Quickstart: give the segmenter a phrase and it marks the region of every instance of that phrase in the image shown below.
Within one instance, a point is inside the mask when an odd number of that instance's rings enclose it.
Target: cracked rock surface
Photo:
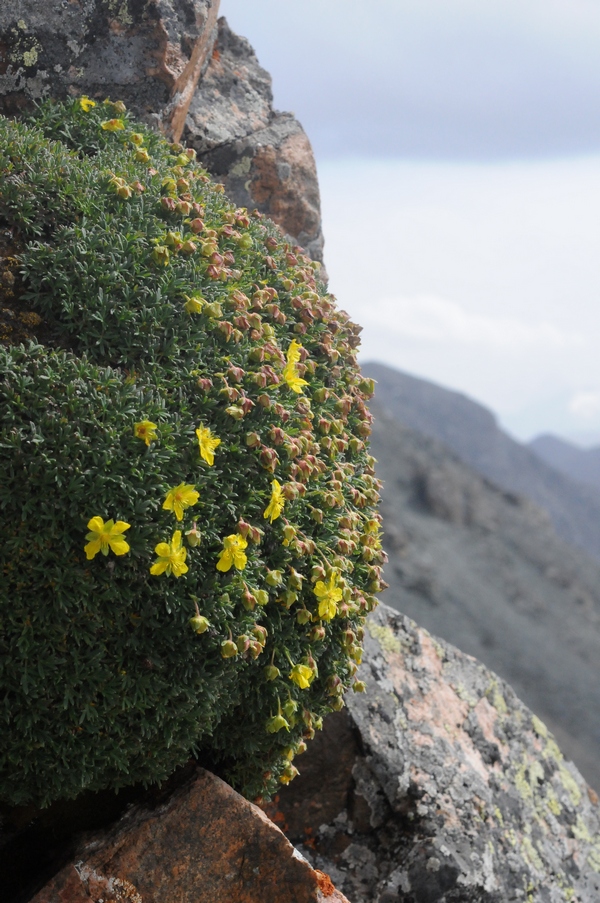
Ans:
[[[183,140],[195,149],[203,165],[225,185],[226,193],[239,205],[258,210],[272,219],[315,260],[323,261],[323,236],[321,227],[320,196],[314,155],[309,141],[302,127],[292,114],[275,111],[272,105],[271,76],[261,67],[249,42],[231,31],[225,18],[218,21],[218,36],[209,65],[194,95],[187,117]]]
[[[283,791],[269,812],[316,867],[324,869],[353,903],[560,903],[594,903],[600,899],[600,815],[597,796],[561,752],[545,725],[522,704],[510,687],[473,658],[436,639],[406,617],[383,605],[369,618],[364,660],[358,674],[367,684],[366,694],[348,694],[347,711],[329,717],[324,734],[297,763],[301,773],[295,784]]]
[[[96,99],[122,100],[136,115],[174,140],[179,140],[193,93],[210,56],[215,40],[219,0],[77,0],[73,2],[48,2],[44,0],[17,0],[0,4],[0,113],[16,115],[37,100],[47,97],[61,98],[85,94]]]

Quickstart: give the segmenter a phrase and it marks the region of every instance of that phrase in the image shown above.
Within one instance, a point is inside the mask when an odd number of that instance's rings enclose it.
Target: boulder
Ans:
[[[195,149],[208,171],[225,185],[227,192],[236,205],[260,210],[280,226],[293,245],[301,246],[314,260],[324,261],[318,179],[313,151],[304,130],[292,114],[274,111],[270,75],[261,68],[249,42],[233,33],[224,18],[217,20],[220,0],[76,0],[52,4],[43,0],[21,0],[0,6],[0,114],[20,115],[39,99],[86,95],[96,100],[122,100],[135,115],[176,142],[181,139]]]
[[[473,658],[435,638],[404,616],[383,605],[369,618],[364,660],[358,674],[367,684],[366,693],[348,695],[346,711],[330,716],[324,733],[298,762],[301,775],[267,810],[317,868],[324,869],[354,903],[548,903],[591,903],[600,899],[600,813],[597,796],[562,753],[544,724],[521,703],[509,686]]]
[[[48,96],[60,99],[84,94],[96,99],[120,99],[139,117],[158,128],[176,142],[180,138],[189,106],[199,78],[210,57],[215,39],[219,0],[107,0],[77,0],[73,2],[49,3],[44,0],[18,0],[0,7],[0,112],[13,116],[30,106],[32,102]]]
[[[163,799],[154,799],[154,805],[140,803],[134,806],[111,828],[88,837],[77,847],[67,863],[32,899],[31,903],[160,903],[285,903],[348,903],[326,874],[312,868],[261,810],[241,797],[219,778],[200,768],[194,768],[182,783]]]
[[[320,198],[315,160],[309,140],[293,114],[274,111],[270,76],[260,65],[249,42],[233,33],[224,17],[218,21],[218,36],[209,65],[192,99],[183,136],[185,143],[193,147],[208,170],[225,185],[226,193],[239,205],[258,210],[273,219],[292,240],[299,245],[315,260],[323,261],[323,237],[321,225]]]

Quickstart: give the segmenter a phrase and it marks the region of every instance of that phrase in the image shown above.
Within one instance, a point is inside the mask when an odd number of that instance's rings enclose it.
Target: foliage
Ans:
[[[0,120],[0,643],[0,798],[15,804],[76,796],[80,791],[162,780],[193,753],[205,757],[248,797],[264,795],[296,774],[291,761],[330,710],[340,708],[359,661],[363,620],[381,586],[377,482],[365,442],[370,419],[364,403],[373,387],[356,368],[357,329],[316,279],[315,266],[268,221],[233,206],[193,160],[193,154],[130,122],[122,104],[81,100],[41,107],[28,123]]]

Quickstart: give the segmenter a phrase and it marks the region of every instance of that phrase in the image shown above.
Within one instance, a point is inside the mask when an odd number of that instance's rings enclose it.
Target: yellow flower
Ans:
[[[185,311],[190,314],[195,313],[201,313],[205,304],[205,300],[202,296],[196,295],[190,296],[184,295],[186,302],[184,306]]]
[[[282,492],[282,488],[280,484],[277,480],[272,480],[272,492],[270,501],[263,515],[265,519],[270,518],[271,523],[280,516],[284,508],[285,500]]]
[[[145,419],[144,421],[138,422],[134,424],[134,437],[142,439],[149,447],[151,442],[156,440],[158,437],[156,432],[157,424]]]
[[[150,569],[151,575],[159,575],[163,573],[169,575],[173,574],[177,578],[184,574],[188,571],[188,567],[185,563],[187,551],[182,544],[181,531],[177,530],[174,533],[170,544],[163,542],[158,544],[155,548],[157,559]]]
[[[300,360],[300,352],[303,346],[295,340],[291,341],[286,357],[288,363],[297,364]]]
[[[327,585],[321,579],[315,584],[314,593],[319,601],[318,612],[321,619],[328,621],[333,619],[337,613],[337,602],[341,601],[343,595],[341,590],[337,585],[337,575],[332,574]]]
[[[178,521],[182,521],[184,509],[192,506],[196,504],[200,495],[195,489],[194,485],[181,483],[176,487],[168,491],[162,509],[173,511]]]
[[[90,541],[84,547],[87,559],[92,560],[100,551],[104,556],[108,555],[109,548],[118,556],[126,554],[131,548],[122,535],[125,531],[130,528],[130,524],[120,521],[114,522],[112,518],[106,522],[98,515],[90,519],[87,526],[90,531],[85,538]]]
[[[302,393],[302,387],[309,383],[299,376],[297,365],[300,359],[300,352],[302,347],[296,340],[292,340],[286,355],[287,362],[282,373],[284,379],[290,389],[297,393]]]
[[[92,100],[85,95],[79,99],[79,103],[81,108],[84,112],[89,112],[92,108],[96,106],[96,102]]]
[[[211,466],[214,464],[214,451],[222,441],[218,438],[213,436],[210,429],[207,427],[201,426],[195,431],[198,439],[201,457],[205,462]]]
[[[131,143],[138,147],[142,145],[144,141],[144,136],[140,133],[134,133],[130,135],[130,139]]]
[[[124,129],[124,125],[123,120],[116,118],[112,118],[114,119],[107,120],[101,123],[101,128],[104,130],[113,132]]]
[[[294,666],[289,674],[289,679],[296,683],[299,688],[304,689],[308,688],[316,673],[309,667],[306,665],[298,664]]]
[[[233,534],[226,537],[223,542],[224,548],[219,554],[219,560],[217,564],[217,570],[224,572],[228,572],[233,565],[239,570],[243,569],[247,563],[247,556],[243,550],[247,548],[247,542],[241,534]]]

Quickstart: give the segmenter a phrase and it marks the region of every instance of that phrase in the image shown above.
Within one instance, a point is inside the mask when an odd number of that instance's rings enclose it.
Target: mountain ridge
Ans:
[[[397,421],[442,443],[473,469],[506,491],[526,496],[548,512],[558,534],[568,543],[587,552],[600,561],[600,488],[581,484],[552,466],[529,447],[518,443],[500,428],[494,415],[482,405],[457,392],[375,362],[362,364],[364,374],[376,380],[376,403]]]

